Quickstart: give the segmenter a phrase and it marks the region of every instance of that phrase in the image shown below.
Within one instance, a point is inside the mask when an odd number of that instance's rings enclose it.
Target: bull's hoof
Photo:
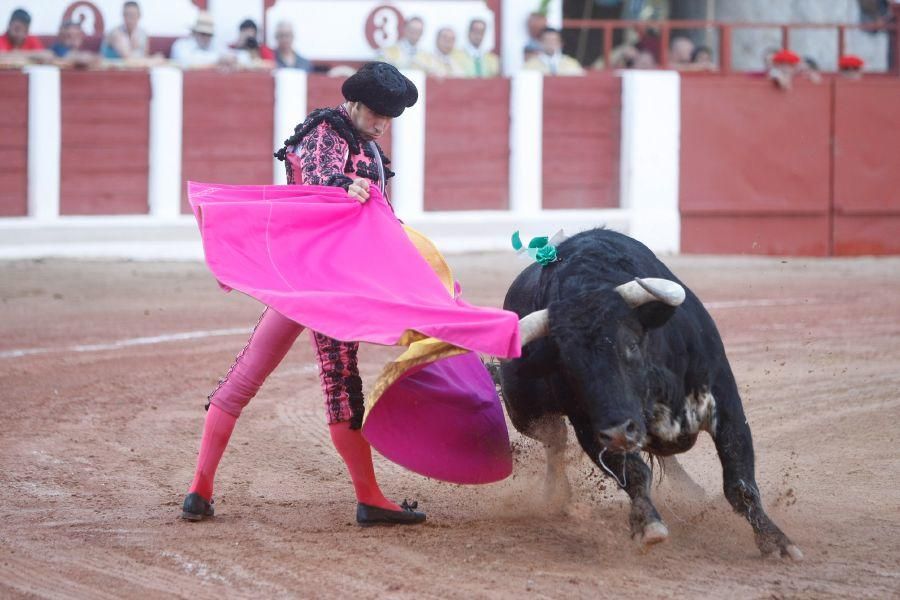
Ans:
[[[768,534],[757,534],[757,544],[764,557],[774,557],[787,558],[793,561],[798,562],[802,561],[804,557],[803,553],[798,546],[793,543],[790,539],[778,530]]]
[[[641,542],[644,547],[647,547],[666,541],[669,534],[667,527],[660,521],[653,521],[644,526],[641,538]]]
[[[795,562],[799,562],[803,560],[803,553],[798,547],[793,544],[789,545],[769,553],[767,556],[773,558],[788,558]]]

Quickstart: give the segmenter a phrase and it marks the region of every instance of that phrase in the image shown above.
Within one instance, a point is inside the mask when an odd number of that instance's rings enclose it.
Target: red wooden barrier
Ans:
[[[426,103],[425,174],[425,210],[502,210],[508,208],[509,144],[509,121],[508,114],[510,87],[507,79],[443,79],[431,78],[427,82]]]
[[[233,184],[271,184],[273,179],[273,121],[274,78],[267,72],[224,73],[213,71],[189,71],[184,73],[183,153],[182,166],[184,180]],[[182,204],[182,212],[190,212],[185,195]]]
[[[778,90],[767,80],[740,76],[711,78],[682,78],[681,131],[680,206],[682,217],[682,252],[692,253],[825,255],[829,253],[830,219],[830,87],[799,81],[790,92]]]
[[[835,80],[834,134],[834,253],[838,255],[881,254],[900,254],[900,143],[896,137],[900,128],[900,114],[895,100],[900,98],[900,79],[857,80]]]
[[[597,74],[586,77],[548,77],[544,79],[543,152],[543,207],[551,209],[572,208],[602,208],[619,207],[619,183],[621,112],[621,79],[609,74]]]
[[[150,85],[148,72],[97,71],[93,72],[61,71],[61,122],[60,215],[75,215],[143,214],[147,212],[149,118]]]
[[[27,215],[27,165],[28,123],[28,77],[25,73],[3,70],[0,74],[0,88],[3,92],[0,96],[0,217],[23,216]]]

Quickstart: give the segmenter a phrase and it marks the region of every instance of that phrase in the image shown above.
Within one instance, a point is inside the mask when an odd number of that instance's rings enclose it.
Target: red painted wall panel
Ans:
[[[183,178],[187,180],[233,184],[271,184],[273,179],[274,78],[267,72],[224,73],[215,71],[189,71],[184,74],[183,154],[182,158]],[[190,213],[185,195],[182,204],[182,212]]]
[[[619,206],[619,183],[621,112],[621,80],[611,74],[603,73],[582,77],[548,77],[544,78],[543,117],[543,206],[550,209],[573,208],[607,208]]]
[[[875,254],[889,254],[900,253],[900,139],[900,113],[897,109],[897,101],[900,97],[900,80],[884,78],[856,80],[835,79],[834,108],[834,253],[840,255]]]
[[[425,209],[429,211],[503,209],[508,208],[509,134],[509,119],[508,114],[510,87],[508,79],[445,79],[429,78],[427,85],[426,99],[425,184]]]
[[[735,76],[710,78],[682,78],[680,204],[682,216],[682,248],[685,252],[825,255],[829,250],[828,216],[830,209],[830,86],[799,81],[790,92],[778,91],[768,80]]]
[[[0,217],[23,216],[27,215],[27,155],[28,133],[28,76],[18,71],[0,71],[0,113]]]
[[[681,214],[681,252],[691,254],[754,254],[824,256],[828,254],[829,220],[827,215],[753,214]]]
[[[61,117],[60,214],[67,215],[145,214],[147,210],[149,117],[150,85],[148,72],[120,71],[62,71],[61,76]]]

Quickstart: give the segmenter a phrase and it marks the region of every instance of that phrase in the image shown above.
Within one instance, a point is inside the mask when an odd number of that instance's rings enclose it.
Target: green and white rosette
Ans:
[[[532,238],[528,245],[524,246],[521,240],[520,232],[516,231],[512,236],[512,248],[521,256],[527,256],[544,267],[559,260],[557,252],[557,246],[567,238],[563,230],[559,230],[557,233],[550,237],[544,236]]]

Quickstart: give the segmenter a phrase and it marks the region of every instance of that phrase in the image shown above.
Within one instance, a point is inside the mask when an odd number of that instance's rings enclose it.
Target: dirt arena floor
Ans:
[[[261,307],[241,294],[223,295],[201,263],[22,261],[0,264],[0,597],[82,598],[163,597],[439,598],[522,597],[547,598],[889,598],[900,593],[900,259],[819,260],[680,257],[666,261],[708,305],[722,332],[754,434],[758,479],[769,513],[804,551],[807,560],[798,564],[759,556],[749,525],[731,511],[722,495],[720,468],[708,436],[680,461],[704,491],[665,480],[653,492],[671,533],[669,540],[645,553],[628,536],[626,497],[598,474],[570,441],[569,473],[576,495],[566,514],[556,515],[542,503],[543,451],[514,433],[516,468],[510,480],[486,487],[461,487],[428,480],[376,458],[382,486],[394,499],[415,498],[428,514],[428,524],[417,528],[360,528],[355,525],[352,488],[327,434],[310,344],[299,342],[241,418],[218,473],[215,519],[197,524],[180,520],[180,504],[192,476],[206,397],[243,345]],[[470,301],[499,306],[508,283],[524,264],[510,254],[450,256]],[[364,377],[370,382],[391,350],[366,345],[362,350]]]

